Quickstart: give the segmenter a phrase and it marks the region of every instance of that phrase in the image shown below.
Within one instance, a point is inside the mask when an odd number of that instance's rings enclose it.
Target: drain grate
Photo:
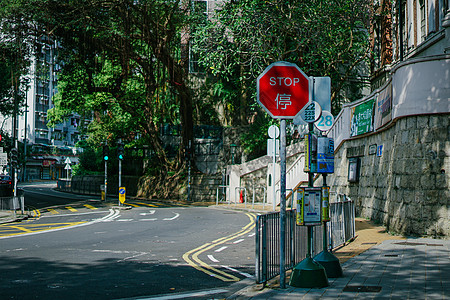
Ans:
[[[368,286],[350,285],[346,285],[348,286],[344,287],[343,292],[362,292],[377,293],[381,291],[382,287],[380,286]]]
[[[416,246],[424,245],[429,246],[443,246],[443,244],[433,244],[425,243],[409,242],[397,242],[399,243],[394,243],[399,245]]]
[[[421,243],[409,242],[399,242],[394,244],[403,245],[414,246],[425,245],[425,243]]]
[[[385,257],[398,257],[398,254],[385,254]]]
[[[361,243],[361,245],[374,245],[378,243],[376,242],[363,242],[365,243]]]

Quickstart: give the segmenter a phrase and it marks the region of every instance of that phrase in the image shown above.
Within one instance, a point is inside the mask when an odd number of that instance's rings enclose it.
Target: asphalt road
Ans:
[[[26,222],[0,225],[0,294],[2,299],[148,299],[153,297],[170,296],[166,299],[185,299],[191,297],[198,299],[223,298],[233,293],[239,286],[234,283],[254,275],[254,222],[256,215],[246,213],[202,207],[167,205],[158,202],[128,201],[132,209],[127,210],[95,201],[90,197],[81,197],[50,191],[48,186],[24,187],[27,204],[32,203],[36,217]]]

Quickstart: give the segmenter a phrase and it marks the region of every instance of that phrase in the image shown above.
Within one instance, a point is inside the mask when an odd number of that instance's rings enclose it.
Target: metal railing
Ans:
[[[226,195],[227,190],[231,189],[230,188],[229,186],[225,185],[219,185],[216,190],[216,205],[218,205],[220,201],[221,202],[227,202]],[[221,192],[222,197],[223,198],[219,199],[219,190],[222,189],[222,194]],[[230,204],[230,198],[228,201],[228,204]]]
[[[258,216],[256,223],[256,258],[255,271],[256,283],[264,283],[280,274],[280,211]],[[331,217],[331,221],[327,222],[328,234],[328,248],[333,249],[343,244],[355,236],[354,224],[354,206],[352,201],[343,201],[345,202],[331,203],[330,209]],[[296,210],[287,210],[286,215],[285,260],[284,265],[286,270],[291,269],[306,257],[307,253],[307,226],[296,226]],[[313,229],[313,248],[312,257],[323,250],[323,226],[315,226]]]

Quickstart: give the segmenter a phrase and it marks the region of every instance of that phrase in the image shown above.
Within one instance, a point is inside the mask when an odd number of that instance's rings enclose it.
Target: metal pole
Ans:
[[[327,242],[327,221],[324,221],[323,224],[323,251],[328,251]],[[322,174],[323,180],[323,186],[326,187],[327,185],[326,180],[327,174],[323,173],[325,174]],[[329,202],[329,199],[328,200]],[[328,204],[329,206],[329,203]]]
[[[104,199],[106,203],[107,195],[107,160],[105,160],[105,172],[104,183],[105,195]]]
[[[312,250],[313,240],[312,242],[313,236],[313,226],[308,226],[308,250],[307,257],[310,258],[312,257]],[[308,174],[308,187],[313,187],[314,185],[314,173],[310,172]],[[313,133],[314,127],[313,123],[310,123],[308,124],[309,128],[309,133]]]
[[[275,182],[275,178],[276,166],[275,168],[276,160],[276,134],[273,142],[273,167],[272,178],[273,196],[273,211],[275,211],[276,207],[276,191]]]
[[[282,118],[281,122],[280,149],[280,289],[286,289],[285,258],[285,251],[286,219],[286,120]]]

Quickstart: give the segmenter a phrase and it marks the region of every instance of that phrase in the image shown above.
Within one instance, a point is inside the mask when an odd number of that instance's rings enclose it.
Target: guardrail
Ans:
[[[255,265],[256,283],[265,283],[269,280],[280,274],[280,212],[274,212],[267,214],[258,216],[256,223],[256,263]],[[331,250],[343,244],[355,236],[354,216],[354,205],[352,200],[334,203],[331,203],[330,207],[331,221],[327,222],[328,230],[328,249]],[[286,211],[286,234],[285,263],[284,261],[285,270],[291,269],[307,256],[307,226],[296,226],[296,210],[292,209]],[[323,250],[323,225],[313,227],[313,256]],[[343,197],[346,200],[350,198]]]

